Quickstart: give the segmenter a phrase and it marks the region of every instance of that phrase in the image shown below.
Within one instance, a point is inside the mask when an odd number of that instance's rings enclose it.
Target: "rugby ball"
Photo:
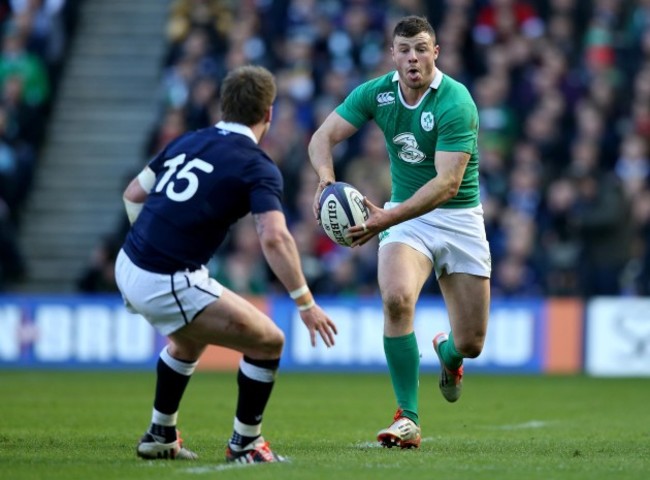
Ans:
[[[320,215],[320,222],[322,227],[329,238],[336,243],[343,246],[350,246],[352,240],[346,237],[347,231],[350,227],[360,225],[369,218],[369,212],[363,201],[363,196],[356,188],[349,184],[344,182],[336,182],[327,186],[323,191],[319,199]]]

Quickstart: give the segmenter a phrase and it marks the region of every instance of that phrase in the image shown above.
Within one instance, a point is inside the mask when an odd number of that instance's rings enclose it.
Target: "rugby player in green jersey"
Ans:
[[[378,279],[384,309],[384,348],[398,409],[390,426],[378,432],[378,441],[385,447],[418,448],[421,440],[418,407],[420,353],[414,332],[414,315],[416,303],[425,281],[435,272],[448,311],[451,333],[439,333],[433,340],[433,347],[441,363],[439,386],[446,401],[455,402],[461,394],[464,358],[475,358],[481,353],[487,329],[490,295],[491,260],[479,195],[478,172],[478,114],[474,101],[465,87],[436,68],[435,62],[440,52],[434,30],[425,17],[409,16],[400,20],[395,26],[391,51],[396,70],[360,85],[330,114],[314,134],[309,145],[310,160],[320,179],[313,208],[318,219],[318,200],[323,189],[335,180],[332,157],[333,147],[354,134],[368,121],[374,120],[383,132],[390,161],[392,188],[391,200],[382,209],[365,200],[371,215],[363,225],[350,228],[349,234],[354,240],[352,247],[364,244],[374,236],[379,234]]]

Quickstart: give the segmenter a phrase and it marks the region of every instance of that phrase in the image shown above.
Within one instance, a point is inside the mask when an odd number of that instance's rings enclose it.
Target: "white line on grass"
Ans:
[[[536,420],[532,420],[527,422],[517,424],[513,424],[496,426],[491,426],[487,428],[490,428],[504,430],[534,429],[538,428],[542,428],[550,425],[552,422]]]
[[[229,470],[233,469],[250,467],[262,465],[264,464],[260,463],[244,464],[240,463],[228,463],[224,464],[220,464],[208,466],[192,467],[183,469],[184,472],[194,474],[203,474]],[[291,461],[285,457],[286,463]]]

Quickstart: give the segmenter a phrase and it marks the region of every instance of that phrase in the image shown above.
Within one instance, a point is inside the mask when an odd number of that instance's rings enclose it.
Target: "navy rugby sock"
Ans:
[[[237,380],[239,388],[233,434],[228,444],[235,449],[244,447],[261,435],[261,424],[264,411],[273,389],[276,372],[279,366],[280,359],[266,360],[257,360],[244,356],[240,363]]]
[[[158,442],[163,438],[166,443],[176,440],[176,419],[181,399],[198,362],[187,362],[176,359],[170,355],[166,347],[161,351],[157,366],[157,378],[151,426],[149,432],[157,437]]]

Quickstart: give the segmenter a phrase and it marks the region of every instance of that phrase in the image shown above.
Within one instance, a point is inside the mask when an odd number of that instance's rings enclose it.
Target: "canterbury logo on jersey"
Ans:
[[[383,106],[395,103],[395,96],[393,92],[380,92],[376,97],[377,102],[380,107]]]

